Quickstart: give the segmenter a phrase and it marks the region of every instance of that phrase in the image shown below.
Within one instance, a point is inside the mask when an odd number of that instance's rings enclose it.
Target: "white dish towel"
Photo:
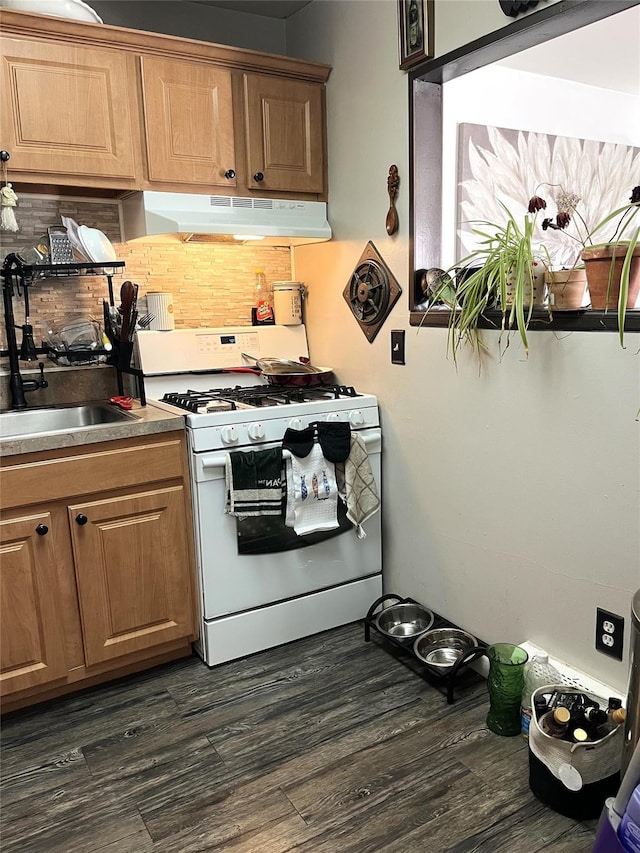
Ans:
[[[334,464],[324,458],[320,444],[316,442],[307,456],[300,458],[292,454],[286,461],[287,487],[287,506],[286,523],[294,528],[296,534],[301,535],[323,530],[329,530],[339,527],[337,516],[338,491]]]

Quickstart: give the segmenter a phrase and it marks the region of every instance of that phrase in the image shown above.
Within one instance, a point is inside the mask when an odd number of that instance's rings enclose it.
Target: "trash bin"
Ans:
[[[640,588],[635,594],[632,602],[631,615],[630,658],[630,667],[627,703],[627,715],[625,723],[623,752],[620,772],[625,773],[640,737]]]

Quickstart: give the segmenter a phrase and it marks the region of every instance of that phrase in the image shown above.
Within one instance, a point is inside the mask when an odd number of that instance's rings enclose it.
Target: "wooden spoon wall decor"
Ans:
[[[387,213],[385,226],[388,235],[393,235],[398,230],[398,217],[395,205],[395,199],[397,195],[399,183],[399,177],[398,170],[396,165],[390,165],[387,181],[387,190],[389,195],[390,203],[389,209]]]

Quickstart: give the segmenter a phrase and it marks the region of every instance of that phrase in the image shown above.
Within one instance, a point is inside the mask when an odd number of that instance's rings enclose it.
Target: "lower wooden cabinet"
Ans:
[[[0,522],[0,654],[1,658],[0,691],[2,695],[55,681],[66,676],[67,670],[63,629],[61,622],[56,568],[57,562],[52,533],[51,515],[47,511],[22,515]]]
[[[69,506],[68,511],[73,544],[86,662],[90,665],[113,659],[190,635],[193,629],[191,596],[185,594],[185,555],[189,550],[184,488],[176,486]]]
[[[0,693],[3,712],[188,653],[197,626],[191,512],[186,451],[183,433],[172,433],[76,448],[59,457],[54,452],[2,459],[3,519],[0,525]]]

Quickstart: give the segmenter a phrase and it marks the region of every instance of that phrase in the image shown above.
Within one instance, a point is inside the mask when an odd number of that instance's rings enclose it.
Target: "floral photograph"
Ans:
[[[640,182],[640,147],[465,123],[459,125],[457,257],[467,255],[477,248],[477,236],[473,234],[474,223],[480,221],[500,224],[506,220],[505,207],[517,219],[526,216],[532,198],[544,199],[544,215],[537,218],[531,243],[545,246],[554,269],[570,269],[581,264],[581,251],[592,243],[625,238],[625,229],[633,224],[623,222],[621,230],[614,234],[617,223],[611,223],[611,235],[604,228],[593,234],[596,228],[611,212],[629,203],[631,190]]]

